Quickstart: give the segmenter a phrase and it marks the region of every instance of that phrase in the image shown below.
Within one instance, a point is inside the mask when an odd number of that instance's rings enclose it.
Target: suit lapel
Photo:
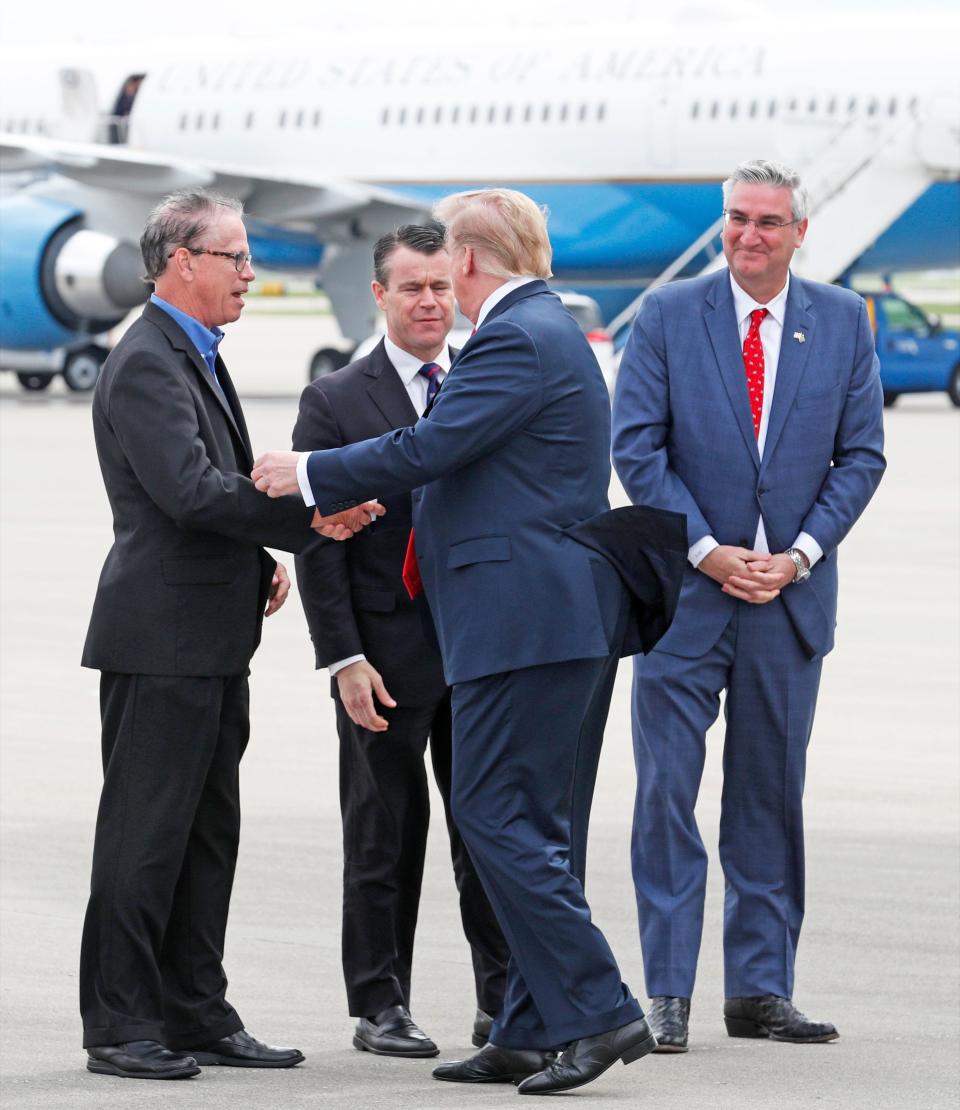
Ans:
[[[815,319],[809,311],[810,304],[803,283],[792,275],[788,292],[776,379],[764,449],[764,463],[768,462],[774,451],[806,368],[808,352],[811,348],[815,324]],[[803,335],[803,343],[796,339],[796,335]]]
[[[367,392],[373,404],[383,416],[390,429],[402,428],[417,423],[418,414],[400,377],[387,357],[383,341],[377,347],[371,354],[369,364],[365,370]]]
[[[719,273],[707,300],[707,307],[704,318],[722,380],[732,409],[746,447],[759,470],[760,460],[753,427],[740,339],[728,272],[724,269]]]
[[[225,408],[245,452],[251,469],[253,462],[252,448],[247,427],[240,402],[231,378],[223,361],[218,355],[216,362],[217,378],[223,391],[220,401],[226,400]],[[213,381],[208,371],[204,378],[216,394],[220,393]]]

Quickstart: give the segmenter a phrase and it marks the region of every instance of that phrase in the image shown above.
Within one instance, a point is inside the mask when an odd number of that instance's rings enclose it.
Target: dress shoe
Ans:
[[[676,1053],[684,1053],[688,1051],[688,1025],[691,1002],[689,998],[672,996],[657,996],[652,999],[646,1014],[646,1018],[658,1042],[654,1052],[663,1054]]]
[[[196,1049],[190,1049],[190,1053],[199,1064],[259,1068],[283,1068],[295,1066],[305,1059],[304,1055],[296,1048],[270,1046],[255,1038],[245,1030],[241,1030]]]
[[[770,994],[764,996],[727,999],[724,1004],[724,1018],[728,1034],[733,1037],[764,1038],[795,1043],[819,1043],[835,1040],[839,1035],[833,1024],[824,1022],[813,1022],[797,1009],[789,999]]]
[[[435,1057],[439,1052],[437,1046],[414,1022],[408,1009],[402,1005],[394,1005],[369,1018],[361,1018],[357,1024],[353,1042],[356,1048],[379,1055],[416,1058]]]
[[[491,1015],[479,1008],[477,1008],[471,1040],[474,1047],[481,1048],[487,1044],[494,1019]]]
[[[536,1050],[521,1050],[499,1046],[488,1042],[477,1054],[465,1060],[442,1063],[433,1069],[433,1077],[440,1080],[465,1083],[487,1083],[504,1082],[517,1083],[547,1067],[556,1057],[555,1053]]]
[[[168,1050],[159,1042],[152,1040],[137,1040],[113,1045],[88,1047],[87,1070],[95,1073],[127,1078],[150,1079],[183,1079],[199,1074],[200,1069],[195,1058]]]
[[[574,1041],[545,1069],[519,1083],[518,1094],[549,1094],[580,1087],[594,1080],[620,1059],[626,1065],[653,1051],[657,1043],[646,1020],[640,1017],[626,1025],[602,1034],[585,1037]]]

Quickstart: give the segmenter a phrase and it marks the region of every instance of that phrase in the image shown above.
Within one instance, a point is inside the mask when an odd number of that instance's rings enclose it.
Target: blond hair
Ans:
[[[545,278],[551,277],[552,250],[546,227],[546,211],[523,193],[503,188],[491,188],[453,194],[438,201],[434,208],[434,217],[446,225],[450,250],[468,246],[476,251],[478,269],[485,274],[506,279],[530,275]]]

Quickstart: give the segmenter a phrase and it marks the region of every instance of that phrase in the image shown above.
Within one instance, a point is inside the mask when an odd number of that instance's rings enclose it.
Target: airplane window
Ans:
[[[487,122],[491,124],[495,122],[496,113],[496,109],[494,105],[490,105],[488,109],[487,116]]]
[[[178,127],[181,131],[185,130],[187,126],[187,116],[185,113],[180,115]]]
[[[524,122],[527,123],[531,122],[533,115],[533,104],[526,104],[524,111]]]
[[[854,113],[856,109],[857,105],[857,97],[851,97],[848,103],[847,110],[848,114]]]
[[[451,112],[451,124],[457,124],[459,120],[460,110],[460,105],[454,105]]]
[[[836,109],[837,105],[835,97],[831,97],[827,105],[827,112],[831,115],[835,114]]]
[[[443,111],[442,106],[438,105],[435,110],[434,117],[434,124],[441,124],[442,120]]]
[[[699,111],[700,107],[699,102],[692,102],[690,110],[690,117],[693,119],[697,119],[699,115]]]
[[[568,105],[565,103],[560,106],[560,122],[566,122],[568,117]]]
[[[319,109],[315,109],[313,115],[313,128],[319,128],[321,124],[322,120],[322,111]]]
[[[896,98],[892,98],[889,102],[888,107],[888,115],[892,117],[896,115],[898,106]]]
[[[718,117],[720,108],[719,103],[720,102],[714,101],[711,106],[711,118],[715,119]]]
[[[777,110],[777,104],[775,100],[770,100],[768,106],[767,114],[769,118],[773,118],[776,114]]]
[[[585,122],[587,118],[588,112],[588,106],[585,102],[580,105],[579,114],[579,118],[580,122]]]
[[[878,108],[878,103],[875,98],[870,100],[867,110],[867,114],[871,116],[876,115]]]
[[[476,105],[471,105],[469,113],[469,123],[474,125],[477,121],[478,113],[478,109]]]
[[[254,120],[254,115],[253,111],[247,111],[245,118],[245,128],[249,130],[252,128]]]
[[[509,124],[512,120],[512,105],[507,104],[504,109],[504,122]]]
[[[215,130],[219,129],[220,121],[220,114],[215,112],[211,120],[211,128]]]
[[[402,106],[399,110],[397,118],[397,123],[402,126],[405,125],[406,119],[406,108]]]
[[[304,111],[301,109],[297,111],[296,118],[296,128],[302,128],[304,121]]]
[[[758,113],[758,103],[756,100],[752,100],[749,107],[749,116],[754,119]]]
[[[195,125],[195,129],[199,130],[203,129],[204,123],[204,118],[203,113],[198,113],[196,117]]]
[[[550,118],[550,104],[544,104],[542,111],[542,122],[548,122]]]
[[[606,112],[606,107],[605,103],[601,103],[598,107],[597,114],[597,120],[601,121],[605,118]]]
[[[808,105],[808,112],[811,114],[815,114],[817,109],[817,103],[816,99],[811,99]]]
[[[737,117],[738,111],[738,104],[735,102],[731,102],[729,110],[729,115],[732,120]]]
[[[384,107],[381,114],[381,125],[387,125],[389,121],[389,116],[390,112],[389,107]]]
[[[909,101],[908,108],[911,115],[915,117],[917,114],[918,102],[916,96]]]
[[[415,117],[415,121],[417,125],[421,125],[424,121],[424,109],[422,105],[417,108]]]
[[[284,128],[286,126],[287,114],[285,110],[283,110],[280,112],[278,124],[280,128]]]
[[[796,112],[797,108],[797,103],[796,99],[791,99],[788,105],[788,110],[792,112]]]

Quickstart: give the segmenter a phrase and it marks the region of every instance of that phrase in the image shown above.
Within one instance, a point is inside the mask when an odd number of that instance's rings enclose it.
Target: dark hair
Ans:
[[[224,209],[243,215],[243,206],[239,200],[207,190],[197,189],[178,192],[165,197],[150,213],[140,241],[140,247],[145,269],[145,281],[152,282],[164,272],[170,251],[180,246],[190,247],[206,232],[215,216]]]
[[[376,242],[373,253],[374,273],[375,280],[384,287],[388,286],[389,271],[388,262],[399,246],[405,246],[417,252],[427,255],[432,255],[446,248],[446,230],[440,222],[430,221],[424,224],[405,224],[385,234]]]

